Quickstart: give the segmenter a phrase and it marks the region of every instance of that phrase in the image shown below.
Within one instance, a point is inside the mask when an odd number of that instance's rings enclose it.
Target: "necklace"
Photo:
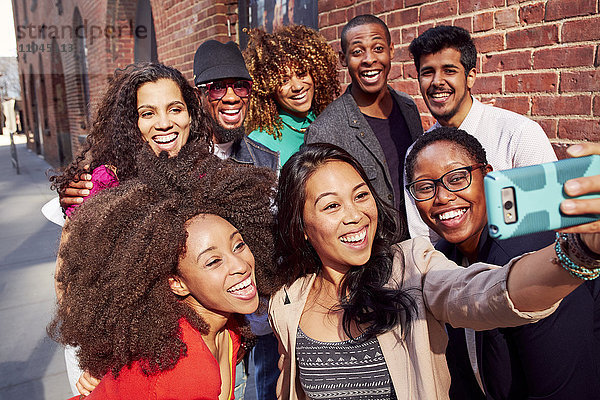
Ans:
[[[282,123],[294,131],[298,132],[299,133],[303,133],[308,129],[306,128],[298,129],[294,127],[282,120]]]

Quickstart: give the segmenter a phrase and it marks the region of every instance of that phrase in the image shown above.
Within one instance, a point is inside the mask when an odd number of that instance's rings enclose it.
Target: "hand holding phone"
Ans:
[[[585,157],[565,159],[555,162],[488,173],[484,179],[489,229],[492,237],[502,239],[519,236],[531,233],[564,228],[600,220],[600,214],[568,215],[559,210],[562,200],[571,199],[564,191],[563,186],[566,181],[575,178],[600,175],[600,155],[592,155]],[[600,192],[577,197],[577,199],[595,199],[600,198]]]

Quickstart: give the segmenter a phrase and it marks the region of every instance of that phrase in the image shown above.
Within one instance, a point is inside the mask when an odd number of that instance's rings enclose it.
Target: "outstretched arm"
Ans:
[[[539,251],[526,256],[515,263],[508,277],[507,285],[510,297],[517,308],[522,311],[530,311],[546,309],[567,295],[584,281],[573,276],[562,266],[558,259],[553,245]],[[595,257],[600,259],[600,220],[594,222],[566,229],[560,232],[567,233],[579,233],[583,242],[594,253],[599,255]],[[600,175],[589,177],[583,177],[570,180],[565,183],[564,190],[569,196],[576,196],[593,193],[600,193]],[[576,200],[565,200],[561,205],[561,209],[564,213],[572,215],[591,213],[600,215],[600,198],[596,199]],[[570,156],[579,157],[594,154],[600,154],[600,143],[583,143],[572,146],[567,150]],[[600,265],[596,263],[596,268]]]

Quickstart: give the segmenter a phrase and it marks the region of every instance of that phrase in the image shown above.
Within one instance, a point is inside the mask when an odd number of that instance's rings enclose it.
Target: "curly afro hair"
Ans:
[[[246,122],[247,133],[258,129],[265,131],[277,138],[281,137],[282,120],[279,116],[275,95],[283,83],[287,67],[298,74],[308,72],[313,79],[315,92],[312,105],[312,111],[318,116],[340,93],[337,69],[337,58],[335,53],[324,37],[313,29],[300,25],[284,27],[271,34],[258,29],[252,29],[248,31],[250,37],[248,45],[244,53],[244,58],[249,72],[253,80],[253,87]]]
[[[139,360],[146,375],[172,368],[186,352],[186,346],[179,334],[179,321],[183,316],[200,332],[207,333],[207,323],[169,289],[168,277],[178,274],[179,259],[186,251],[186,221],[199,214],[215,214],[227,220],[240,231],[255,257],[258,292],[270,292],[268,285],[271,278],[266,270],[273,257],[271,199],[274,195],[275,175],[268,169],[241,165],[209,155],[199,142],[183,148],[177,157],[169,158],[165,152],[158,157],[146,145],[137,156],[138,168],[147,172],[114,188],[106,189],[87,201],[75,211],[75,217],[68,222],[59,250],[60,268],[56,278],[59,289],[63,293],[53,320],[48,327],[48,334],[60,343],[79,346],[80,366],[99,378],[110,371],[116,375],[125,366]],[[252,337],[243,317],[237,315],[241,336]]]
[[[201,107],[194,89],[177,69],[158,63],[141,63],[130,65],[123,69],[117,69],[109,83],[106,93],[100,104],[89,135],[81,153],[63,172],[50,177],[52,188],[61,192],[73,181],[77,180],[79,175],[88,171],[83,167],[88,163],[90,171],[103,164],[109,165],[115,168],[120,181],[136,177],[138,173],[135,156],[145,143],[138,127],[137,91],[143,84],[164,79],[172,80],[180,89],[191,119],[190,131],[188,142],[202,142],[208,149],[212,135],[212,126],[211,119]]]

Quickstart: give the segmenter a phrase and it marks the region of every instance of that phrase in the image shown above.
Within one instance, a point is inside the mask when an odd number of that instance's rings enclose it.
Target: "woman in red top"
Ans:
[[[233,399],[234,372],[240,346],[250,334],[242,315],[254,312],[258,306],[254,251],[257,265],[264,265],[271,258],[269,198],[274,180],[271,171],[239,167],[208,155],[204,147],[191,145],[182,149],[177,157],[156,156],[148,146],[141,152],[137,160],[139,170],[148,172],[96,195],[81,206],[66,228],[59,252],[61,263],[57,280],[63,294],[55,317],[49,328],[49,333],[61,343],[79,346],[80,366],[95,376],[104,376],[89,399]]]

